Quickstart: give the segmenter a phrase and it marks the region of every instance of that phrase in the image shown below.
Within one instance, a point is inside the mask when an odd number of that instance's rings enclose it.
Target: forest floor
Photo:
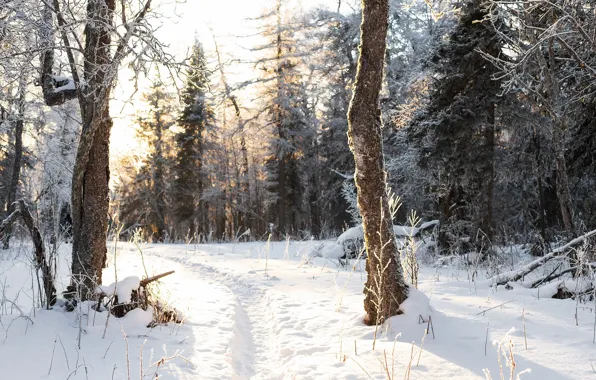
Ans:
[[[156,379],[190,379],[486,379],[484,369],[489,369],[492,379],[510,379],[511,369],[505,365],[511,356],[509,341],[516,366],[513,378],[527,368],[532,371],[521,375],[521,379],[596,379],[596,346],[593,342],[595,317],[593,303],[579,304],[572,300],[559,300],[542,297],[533,290],[517,287],[512,290],[491,288],[482,280],[471,282],[470,269],[457,263],[439,266],[422,265],[417,291],[412,289],[409,300],[403,305],[406,314],[394,318],[375,334],[375,328],[363,325],[362,291],[366,276],[362,263],[346,269],[329,260],[321,258],[304,263],[303,259],[317,242],[294,242],[181,245],[142,244],[141,251],[133,244],[120,243],[110,251],[109,267],[104,271],[104,283],[109,284],[117,277],[152,275],[175,269],[175,274],[164,278],[159,287],[162,297],[184,313],[184,323],[147,328],[152,315],[139,309],[118,320],[82,305],[73,313],[59,307],[49,310],[35,308],[37,283],[32,276],[29,245],[22,244],[2,253],[0,261],[0,370],[2,379]],[[58,291],[68,283],[70,245],[60,248]],[[499,347],[492,342],[503,342],[502,376],[497,353]],[[425,329],[430,315],[433,331],[424,338]]]

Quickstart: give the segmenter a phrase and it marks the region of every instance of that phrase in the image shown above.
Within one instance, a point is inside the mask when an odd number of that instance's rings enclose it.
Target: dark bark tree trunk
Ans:
[[[26,81],[25,72],[22,72],[23,77],[20,79],[18,101],[17,107],[18,111],[17,120],[15,121],[14,138],[14,154],[11,177],[7,197],[7,215],[11,214],[16,208],[16,201],[22,163],[23,149],[23,143],[22,139],[23,133],[25,107]],[[8,249],[10,245],[9,242],[13,228],[9,225],[5,233],[3,244],[3,249]]]
[[[407,297],[408,289],[404,281],[399,253],[396,244],[386,190],[386,174],[384,167],[381,130],[382,124],[379,106],[379,94],[382,86],[384,58],[385,56],[389,5],[387,0],[363,0],[360,53],[353,95],[348,112],[349,129],[348,133],[350,148],[354,155],[356,167],[355,182],[358,189],[357,199],[362,218],[367,256],[366,268],[368,275],[364,290],[365,297],[364,308],[366,312],[365,324],[380,324],[392,316],[400,314],[400,305]]]
[[[106,242],[108,222],[109,142],[112,121],[109,111],[109,101],[111,86],[110,74],[107,70],[111,68],[112,58],[110,54],[111,38],[110,34],[115,6],[115,0],[88,0],[87,9],[87,23],[85,30],[84,70],[86,86],[84,100],[82,104],[83,126],[73,174],[72,189],[73,245],[72,275],[71,284],[83,300],[93,298],[96,286],[102,282],[102,272],[107,256]]]
[[[103,269],[107,256],[106,242],[108,222],[109,144],[112,121],[109,111],[110,92],[116,78],[119,66],[123,59],[130,51],[127,46],[151,8],[151,0],[147,0],[135,15],[133,20],[127,21],[125,15],[122,15],[126,31],[115,48],[112,44],[110,33],[114,32],[113,18],[116,5],[115,0],[87,0],[86,16],[84,33],[85,45],[82,53],[84,62],[83,73],[84,81],[80,78],[69,40],[66,23],[61,13],[59,0],[53,0],[53,10],[49,2],[44,2],[43,17],[43,30],[40,36],[45,50],[41,54],[42,71],[40,81],[43,89],[44,101],[49,106],[61,104],[67,100],[77,98],[81,112],[82,128],[73,174],[72,189],[73,250],[70,292],[76,292],[83,300],[95,298],[95,287],[101,283]],[[53,75],[54,51],[53,18],[51,13],[55,13],[61,32],[61,39],[68,59],[74,86],[66,86],[58,91]]]

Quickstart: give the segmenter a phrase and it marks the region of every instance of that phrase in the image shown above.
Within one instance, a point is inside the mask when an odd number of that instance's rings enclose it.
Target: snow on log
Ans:
[[[422,224],[418,227],[395,225],[393,227],[393,231],[397,238],[414,237],[418,236],[422,232],[429,229],[433,228],[439,224],[439,220],[434,220]],[[364,237],[362,224],[347,230],[337,238],[336,244],[342,244],[350,240],[361,239],[362,241]]]
[[[526,275],[543,265],[547,262],[559,256],[567,253],[570,248],[577,244],[582,242],[588,238],[596,235],[596,230],[594,230],[574,239],[566,244],[535,260],[522,267],[515,270],[499,274],[493,277],[488,280],[490,286],[499,285],[504,285],[510,282],[514,282],[519,280]]]
[[[130,303],[131,299],[132,291],[136,291],[140,286],[140,278],[136,276],[130,276],[109,285],[101,285],[97,287],[96,292],[97,294],[110,295],[115,295],[118,299],[118,303]]]
[[[323,246],[315,251],[318,255],[331,259],[336,259],[355,258],[359,256],[363,247],[364,236],[362,223],[347,230],[337,238],[336,242]],[[397,240],[411,237],[417,237],[423,232],[429,230],[439,225],[439,220],[434,220],[422,224],[418,227],[394,225],[393,230]]]
[[[156,275],[142,280],[137,276],[130,276],[109,285],[101,285],[96,288],[96,294],[105,296],[112,295],[117,295],[119,303],[131,303],[131,296],[133,291],[137,291],[141,287],[145,287],[149,284],[171,274],[176,272],[172,270],[167,272]]]
[[[166,323],[172,321],[179,323],[182,321],[182,314],[174,308],[169,306],[167,302],[161,301],[156,294],[152,293],[152,290],[147,288],[147,285],[164,277],[174,273],[173,270],[141,280],[138,276],[130,276],[109,285],[101,285],[96,288],[95,293],[99,296],[100,304],[107,296],[107,302],[103,305],[113,315],[119,318],[123,317],[136,309],[148,310],[152,310],[153,319],[147,326],[154,326],[161,323]]]
[[[74,91],[76,90],[75,81],[71,78],[66,77],[62,76],[53,76],[53,79],[55,87],[53,91],[55,93],[59,93],[65,91]]]

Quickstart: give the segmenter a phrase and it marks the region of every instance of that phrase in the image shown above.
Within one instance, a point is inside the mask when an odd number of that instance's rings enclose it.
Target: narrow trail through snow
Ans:
[[[246,379],[283,379],[283,374],[276,374],[279,370],[275,361],[276,353],[274,334],[274,319],[265,296],[264,290],[240,277],[233,274],[224,272],[215,267],[199,261],[200,256],[178,255],[159,256],[161,259],[178,264],[181,271],[187,271],[192,272],[192,276],[183,273],[184,278],[197,278],[209,281],[209,287],[201,287],[201,292],[208,292],[216,288],[224,288],[224,299],[233,299],[233,305],[226,312],[232,311],[231,320],[233,334],[228,342],[227,352],[233,372],[230,378],[239,380]],[[192,325],[194,318],[200,318],[205,311],[200,308],[201,303],[198,302],[199,308],[189,312],[188,319]]]

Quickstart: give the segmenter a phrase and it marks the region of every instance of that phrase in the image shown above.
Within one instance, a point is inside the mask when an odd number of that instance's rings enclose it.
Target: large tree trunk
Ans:
[[[107,253],[106,243],[108,222],[109,160],[109,140],[112,123],[107,105],[101,115],[94,118],[92,122],[98,124],[97,130],[90,147],[88,159],[85,165],[79,165],[78,158],[73,175],[72,202],[73,238],[72,282],[83,299],[91,297],[95,288],[102,280],[102,270],[105,264]],[[84,130],[82,140],[88,132]],[[79,149],[78,155],[84,153]]]
[[[20,80],[19,87],[18,103],[17,105],[18,113],[14,131],[14,154],[11,177],[7,197],[7,211],[6,215],[9,215],[16,210],[16,201],[22,163],[23,147],[23,141],[22,141],[24,122],[26,85],[27,85],[26,76],[26,72],[24,71]],[[9,225],[5,234],[3,245],[3,249],[8,249],[13,226]]]
[[[107,71],[111,66],[110,48],[111,40],[110,33],[115,5],[114,0],[88,0],[87,11],[88,22],[85,28],[84,74],[87,86],[81,111],[83,115],[83,127],[73,174],[72,193],[73,235],[72,285],[83,300],[93,298],[96,286],[102,282],[102,271],[107,255],[106,240],[107,232],[109,166],[109,141],[112,122],[109,112],[109,101],[111,86],[110,75]]]
[[[395,239],[386,191],[386,177],[383,158],[381,129],[382,125],[379,104],[379,94],[382,86],[384,57],[385,57],[389,5],[387,0],[363,0],[360,53],[353,95],[348,112],[349,129],[348,133],[350,148],[354,154],[356,170],[355,181],[358,191],[358,203],[362,217],[367,257],[366,267],[368,275],[364,290],[365,297],[364,306],[366,313],[365,324],[380,324],[390,317],[400,313],[399,306],[407,297],[408,289],[404,281],[400,259]]]
[[[109,111],[110,92],[116,78],[118,68],[123,59],[130,51],[127,45],[134,36],[151,7],[151,0],[147,0],[135,15],[133,20],[125,21],[126,16],[122,15],[126,30],[116,47],[112,43],[110,33],[114,33],[113,18],[116,5],[116,0],[87,0],[85,27],[85,46],[83,52],[84,62],[83,66],[84,82],[80,77],[69,39],[67,26],[60,9],[60,0],[53,0],[52,4],[43,0],[43,24],[40,35],[44,48],[41,55],[42,67],[40,82],[43,88],[44,102],[49,106],[61,104],[70,99],[77,98],[80,108],[82,123],[82,129],[73,173],[72,194],[73,245],[71,291],[78,293],[83,300],[95,298],[95,287],[102,281],[102,271],[107,255],[106,241],[107,233],[109,166],[109,143],[112,121]],[[67,83],[56,83],[52,73],[54,58],[53,11],[60,27],[61,39],[68,59],[72,77]],[[72,82],[75,86],[64,86]],[[123,13],[126,7],[122,2]]]

